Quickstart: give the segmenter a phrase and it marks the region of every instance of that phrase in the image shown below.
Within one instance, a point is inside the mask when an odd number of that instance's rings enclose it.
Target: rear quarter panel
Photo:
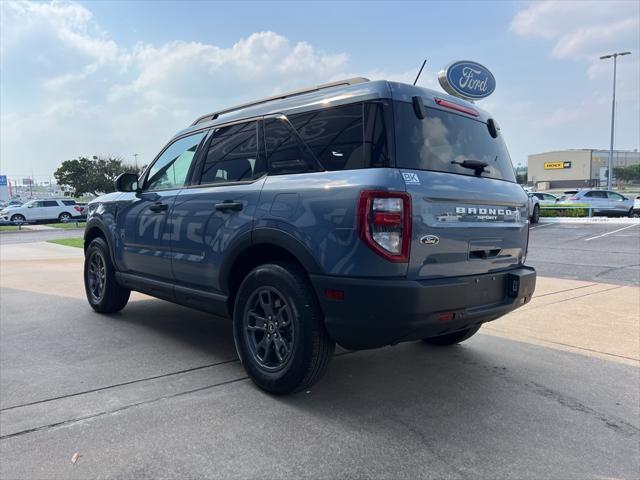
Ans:
[[[407,263],[393,263],[385,260],[374,252],[360,239],[357,228],[357,204],[361,190],[372,190],[405,191],[405,186],[399,171],[393,168],[370,169],[309,173],[268,177],[264,185],[256,213],[254,229],[277,229],[295,238],[315,259],[321,270],[317,273],[339,276],[366,277],[392,277],[405,276],[407,269]]]

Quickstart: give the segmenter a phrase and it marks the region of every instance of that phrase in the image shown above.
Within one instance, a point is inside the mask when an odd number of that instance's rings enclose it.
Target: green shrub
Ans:
[[[587,205],[583,204],[576,204],[566,205],[567,208],[558,208],[565,206],[561,204],[557,204],[551,208],[548,206],[540,206],[540,217],[589,217],[589,209]]]

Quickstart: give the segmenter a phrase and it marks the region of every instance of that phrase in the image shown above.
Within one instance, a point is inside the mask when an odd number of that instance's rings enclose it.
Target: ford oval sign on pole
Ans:
[[[450,64],[438,73],[438,77],[440,84],[445,91],[453,95],[469,100],[476,100],[485,98],[492,94],[496,86],[496,82],[492,73],[485,67],[478,63],[470,61],[458,61]]]

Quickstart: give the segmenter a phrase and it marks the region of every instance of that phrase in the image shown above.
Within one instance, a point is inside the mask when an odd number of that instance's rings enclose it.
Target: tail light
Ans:
[[[406,192],[363,191],[360,195],[358,207],[358,218],[360,235],[363,241],[378,254],[389,261],[396,262],[407,262],[409,257],[409,250],[411,235],[411,198]]]
[[[74,208],[76,211],[81,212],[83,211],[83,207],[76,205],[75,204]]]

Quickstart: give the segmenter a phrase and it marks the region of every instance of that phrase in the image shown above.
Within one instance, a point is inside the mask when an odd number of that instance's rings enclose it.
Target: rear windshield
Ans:
[[[496,138],[492,137],[486,123],[450,112],[432,108],[425,108],[426,115],[424,119],[420,119],[416,116],[412,104],[404,102],[395,102],[394,107],[397,157],[397,167],[468,175],[475,175],[474,170],[460,165],[464,161],[479,161],[488,163],[481,176],[515,182],[515,174],[508,152],[500,134]]]

